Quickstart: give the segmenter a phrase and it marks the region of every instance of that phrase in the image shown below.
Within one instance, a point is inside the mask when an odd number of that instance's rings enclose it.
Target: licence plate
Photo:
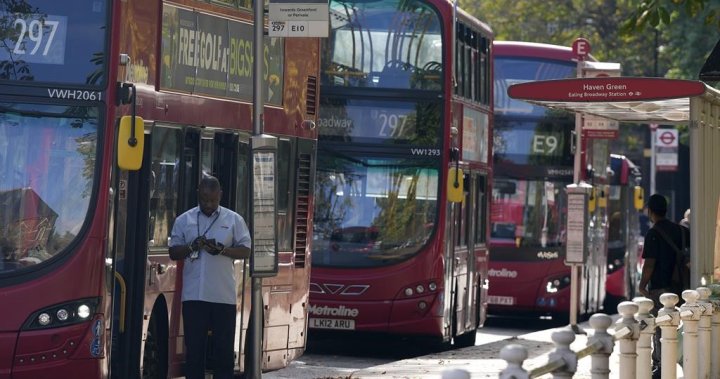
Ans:
[[[503,305],[514,305],[515,301],[514,297],[506,296],[488,296],[488,304]]]
[[[326,329],[351,330],[355,330],[355,320],[347,319],[339,319],[317,318],[309,318],[309,328]]]

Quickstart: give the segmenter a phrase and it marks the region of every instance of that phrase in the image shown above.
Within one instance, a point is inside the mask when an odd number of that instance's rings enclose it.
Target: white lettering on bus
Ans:
[[[28,53],[35,56],[44,41],[44,37],[46,37],[45,45],[41,55],[46,56],[50,50],[54,40],[55,35],[59,25],[58,21],[45,20],[39,19],[27,20],[19,18],[14,20],[13,27],[20,30],[17,41],[15,41],[15,47],[13,51],[14,54],[23,55],[27,53],[25,47],[30,44],[25,41],[30,39],[34,44],[34,48]]]
[[[413,155],[426,156],[441,156],[441,151],[440,149],[418,148],[411,148],[411,154]]]
[[[67,99],[77,100],[94,101],[102,101],[102,92],[98,91],[79,90],[65,89],[54,89],[48,88],[48,95],[50,98]]]
[[[359,314],[359,310],[355,308],[347,308],[342,305],[338,307],[320,306],[310,305],[308,309],[309,313],[316,316],[334,316],[353,317],[357,317]]]
[[[353,119],[344,119],[338,118],[334,116],[329,117],[331,118],[318,118],[317,123],[318,127],[323,128],[336,128],[345,129],[353,127]]]
[[[489,269],[488,272],[488,276],[491,277],[514,278],[518,277],[518,272],[513,270],[509,270],[505,268],[503,268],[499,270],[497,269]]]
[[[229,48],[224,45],[222,36],[203,31],[198,31],[185,28],[180,28],[179,34],[180,38],[178,53],[179,58],[178,62],[183,65],[209,70],[213,70],[223,72],[227,72],[228,64],[227,60]]]

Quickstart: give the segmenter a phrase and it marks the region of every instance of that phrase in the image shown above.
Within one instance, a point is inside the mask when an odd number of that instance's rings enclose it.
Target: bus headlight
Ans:
[[[100,302],[100,298],[87,298],[58,304],[44,308],[32,313],[23,324],[22,330],[33,330],[53,328],[76,324],[87,321],[96,313],[98,306]]]
[[[48,313],[42,312],[44,313],[39,314],[37,320],[38,324],[42,325],[43,326],[47,326],[51,321],[51,317]]]
[[[66,309],[62,308],[57,311],[56,315],[59,321],[65,321],[67,320],[69,316],[69,312]]]
[[[90,315],[90,308],[89,306],[85,304],[82,304],[78,306],[78,309],[77,314],[80,318],[85,319],[87,319]]]
[[[570,277],[568,275],[549,279],[546,285],[546,293],[555,293],[564,288],[568,287],[570,284]]]

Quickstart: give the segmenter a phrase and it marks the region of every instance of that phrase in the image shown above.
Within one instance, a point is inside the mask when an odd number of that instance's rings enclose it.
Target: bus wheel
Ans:
[[[466,347],[475,346],[477,334],[477,330],[472,330],[468,332],[458,336],[454,337],[453,344],[455,348],[461,348]]]
[[[148,328],[143,357],[142,379],[167,379],[167,352],[164,346],[155,321],[155,317],[152,317]]]

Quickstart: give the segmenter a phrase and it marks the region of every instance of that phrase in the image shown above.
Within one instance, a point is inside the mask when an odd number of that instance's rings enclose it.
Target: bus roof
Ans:
[[[497,56],[506,56],[527,57],[566,61],[577,61],[576,56],[572,51],[571,47],[558,45],[520,41],[499,41],[495,40],[493,44],[493,53]],[[589,60],[595,61],[591,54]]]

